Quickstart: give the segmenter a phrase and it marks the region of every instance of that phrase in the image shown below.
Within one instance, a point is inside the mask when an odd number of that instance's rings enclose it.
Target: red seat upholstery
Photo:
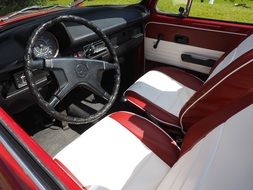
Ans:
[[[253,122],[253,94],[250,94],[208,117],[207,117],[193,125],[186,134],[185,138],[183,142],[182,151],[178,148],[173,140],[154,124],[144,118],[128,112],[117,112],[105,118],[96,124],[78,138],[59,153],[55,158],[69,169],[87,189],[116,189],[129,189],[133,190],[138,189],[152,190],[183,189],[191,190],[196,189],[221,189],[225,190],[238,189],[252,189],[253,185],[252,177],[253,167],[252,163],[253,157],[253,152],[251,146],[253,142],[251,137],[253,132],[252,124]]]
[[[125,97],[132,103],[145,111],[159,121],[171,126],[181,127],[185,131],[197,121],[213,113],[223,107],[227,105],[234,100],[243,96],[253,90],[253,45],[253,34],[247,38],[236,48],[221,60],[212,71],[207,81],[203,82],[192,75],[174,68],[162,67],[147,73],[135,82],[125,93]]]

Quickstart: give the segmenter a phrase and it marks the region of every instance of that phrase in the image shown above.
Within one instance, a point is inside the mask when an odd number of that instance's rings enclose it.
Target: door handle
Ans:
[[[217,61],[211,58],[206,57],[198,55],[188,54],[182,54],[181,57],[182,61],[191,63],[204,66],[211,67],[212,67],[212,65]]]

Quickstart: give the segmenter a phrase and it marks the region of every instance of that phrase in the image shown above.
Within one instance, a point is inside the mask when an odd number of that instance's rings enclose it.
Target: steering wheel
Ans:
[[[120,68],[117,56],[114,48],[107,36],[99,28],[89,21],[83,18],[71,15],[61,16],[51,20],[41,25],[36,29],[34,31],[28,41],[25,53],[25,72],[27,83],[39,106],[48,114],[58,120],[67,122],[73,124],[84,124],[96,121],[97,120],[104,116],[113,104],[118,94],[120,83]],[[112,63],[101,60],[71,57],[65,58],[35,59],[33,53],[33,48],[37,39],[49,28],[56,24],[61,23],[62,22],[68,22],[77,23],[85,26],[95,32],[98,36],[105,44],[112,58]],[[76,86],[81,86],[87,89],[106,100],[108,101],[99,111],[85,118],[75,117],[61,113],[55,110],[56,105],[60,103],[66,95],[70,93]],[[45,100],[40,93],[34,81],[34,70],[44,70],[51,71],[54,75],[58,84],[58,88],[51,97],[49,101]],[[114,84],[111,95],[102,88],[101,83],[103,73],[107,70],[114,70]]]

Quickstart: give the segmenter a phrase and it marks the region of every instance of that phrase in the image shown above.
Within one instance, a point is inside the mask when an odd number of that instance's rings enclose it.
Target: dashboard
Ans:
[[[27,42],[32,32],[39,24],[58,16],[70,14],[80,16],[91,21],[99,27],[106,33],[113,45],[119,58],[124,56],[129,51],[137,48],[143,41],[143,32],[144,22],[150,14],[144,7],[138,5],[131,6],[114,6],[92,7],[69,9],[60,11],[43,16],[22,21],[0,29],[0,105],[11,113],[19,112],[34,103],[27,85],[24,72],[24,53]],[[37,40],[33,49],[33,54],[34,58],[70,57],[83,57],[91,59],[98,59],[109,60],[109,55],[107,49],[103,41],[99,40],[95,33],[84,26],[73,23],[61,23],[52,27],[42,34]],[[34,80],[42,92],[47,91],[48,85],[51,79],[49,72],[38,71]]]

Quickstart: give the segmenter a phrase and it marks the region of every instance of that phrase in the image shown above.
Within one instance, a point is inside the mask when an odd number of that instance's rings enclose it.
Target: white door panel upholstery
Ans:
[[[158,47],[154,50],[153,46],[157,41],[157,39],[153,39],[151,38],[145,37],[144,46],[145,44],[145,52],[144,50],[145,58],[146,60],[153,61],[166,64],[169,65],[178,67],[192,70],[208,74],[210,71],[210,67],[203,66],[186,62],[182,61],[181,58],[181,54],[185,53],[194,54],[202,56],[216,60],[222,56],[224,52],[217,51],[188,45],[171,42],[161,40],[159,43]]]
[[[157,190],[174,189],[191,190],[195,189],[216,190],[239,190],[237,189],[251,190],[253,186],[252,175],[253,177],[253,167],[252,162],[253,158],[252,143],[253,143],[252,136],[253,133],[252,122],[253,105],[238,113],[216,128],[194,146],[191,150],[181,157],[171,169]]]
[[[81,136],[56,155],[55,158],[65,165],[84,186],[89,189],[103,190],[108,189],[112,190],[127,189],[141,189],[146,190],[151,189],[155,189],[170,169],[171,168],[158,157],[137,138],[133,134],[123,127],[116,121],[110,117],[106,117],[81,135]]]
[[[163,109],[178,117],[180,111],[183,106],[188,100],[195,92],[195,91],[187,87],[182,84],[171,78],[167,75],[159,71],[153,70],[154,71],[150,71],[137,80],[128,90],[129,91],[133,91],[144,97],[154,104]]]

